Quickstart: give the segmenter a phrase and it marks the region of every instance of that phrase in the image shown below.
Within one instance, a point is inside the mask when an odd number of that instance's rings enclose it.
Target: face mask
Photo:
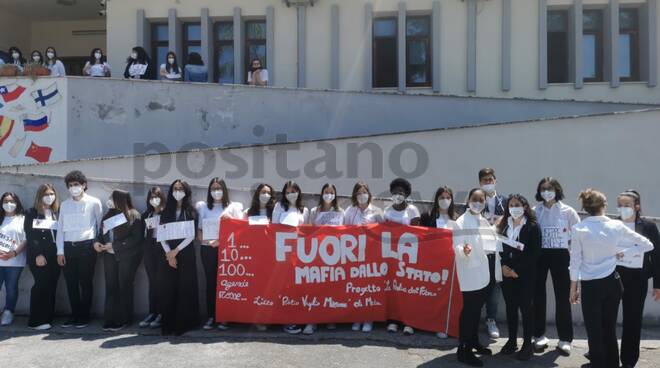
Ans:
[[[627,220],[633,218],[635,214],[635,210],[633,208],[629,207],[618,207],[618,211],[619,215],[622,220]]]
[[[6,213],[13,213],[16,209],[17,206],[16,203],[10,202],[5,202],[7,203],[3,203],[2,207]]]
[[[438,204],[441,209],[446,210],[449,208],[452,202],[451,199],[440,199],[439,201],[438,199]]]
[[[271,195],[267,193],[261,193],[259,196],[259,200],[261,204],[265,205],[266,204],[270,201],[271,197]]]
[[[549,202],[555,199],[556,194],[555,191],[550,191],[546,190],[546,191],[541,192],[541,197],[545,200],[543,201]]]
[[[95,53],[94,55],[95,59],[99,60],[100,59],[102,58],[102,54],[100,53]]]
[[[298,198],[298,193],[296,192],[292,193],[290,193],[286,194],[286,198],[290,204],[295,204]]]
[[[335,195],[333,194],[323,194],[323,198],[324,202],[329,204],[330,203],[335,199]]]
[[[56,198],[56,196],[54,195],[44,195],[42,198],[43,203],[49,206],[53,204]]]
[[[524,213],[524,208],[522,207],[511,207],[510,206],[509,211],[511,215],[514,219],[519,219]]]
[[[154,197],[150,199],[149,202],[152,207],[156,208],[160,206],[161,200],[159,197]]]
[[[18,60],[20,56],[18,53],[12,53],[12,57],[14,60]]]
[[[170,64],[174,64],[174,60],[175,62],[174,58],[168,58],[168,63]]]
[[[496,185],[494,184],[486,184],[482,186],[482,189],[488,194],[492,193],[495,191],[496,187]]]
[[[52,52],[49,52],[48,51],[47,56],[49,59],[53,59],[55,56],[56,55]]]
[[[136,54],[138,53],[133,52],[134,53],[131,53],[130,57],[132,58],[130,59],[136,60],[138,55]]]
[[[40,61],[40,57],[37,55],[36,55],[32,57],[33,61],[38,62]]]
[[[405,201],[405,197],[403,195],[399,194],[393,194],[391,200],[392,198],[392,202],[396,205],[398,205],[404,202]]]
[[[69,190],[70,194],[74,197],[78,197],[83,194],[83,190],[82,186],[73,186],[69,188]]]
[[[369,198],[369,194],[367,193],[362,193],[357,195],[357,199],[358,203],[362,205],[368,203]]]
[[[178,190],[173,192],[173,196],[176,201],[181,201],[186,195],[184,191]]]
[[[115,207],[114,203],[112,199],[109,199],[106,203],[106,204],[109,210],[110,209],[114,209]]]
[[[220,200],[223,198],[223,194],[224,194],[222,190],[215,190],[211,192],[211,195],[214,200]]]
[[[469,205],[470,210],[475,213],[480,213],[484,208],[484,204],[480,202],[470,202]]]

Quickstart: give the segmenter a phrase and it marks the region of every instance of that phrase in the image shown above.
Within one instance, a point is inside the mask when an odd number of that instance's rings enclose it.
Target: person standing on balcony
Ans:
[[[66,76],[66,72],[64,64],[58,59],[56,50],[52,47],[48,47],[45,52],[46,58],[44,64],[51,72],[50,76],[55,77],[61,77]]]
[[[26,264],[26,256],[24,251],[26,244],[26,237],[24,227],[24,209],[18,196],[14,193],[6,192],[0,198],[1,205],[0,212],[0,235],[2,235],[4,245],[2,250],[0,250],[0,289],[4,283],[6,293],[5,297],[4,310],[0,317],[0,326],[12,325],[14,318],[15,308],[17,303],[19,290],[18,284],[21,273]],[[7,243],[12,244],[8,250],[6,247]]]
[[[90,56],[83,69],[83,75],[87,76],[96,77],[111,77],[111,70],[109,65],[108,65],[106,57],[103,52],[100,48],[94,48],[91,52]]]
[[[15,66],[18,70],[19,74],[22,74],[26,61],[21,51],[18,47],[13,46],[9,48],[8,52],[11,58],[9,63],[8,64]]]
[[[157,280],[158,263],[165,263],[165,254],[162,247],[157,241],[157,227],[160,222],[160,217],[165,206],[166,198],[161,188],[154,186],[147,192],[146,210],[141,217],[144,222],[144,226],[143,261],[149,284],[148,298],[149,302],[149,314],[139,323],[139,327],[144,328],[160,328],[162,319],[161,310],[159,303]]]
[[[124,73],[124,78],[129,79],[153,79],[153,68],[151,60],[145,50],[141,46],[137,46],[132,49],[130,56],[127,60],[127,64]]]
[[[249,85],[266,87],[268,84],[268,70],[262,67],[261,59],[256,58],[251,61],[251,64],[249,68],[247,80]]]
[[[176,54],[171,51],[167,53],[166,62],[160,66],[160,72],[159,72],[161,80],[176,81],[182,81],[182,73],[181,69],[178,64]]]
[[[201,82],[203,83],[208,81],[208,70],[204,63],[200,54],[195,52],[189,54],[187,63],[184,68],[185,76],[185,81],[194,82]]]
[[[31,54],[31,60],[30,62],[39,66],[44,66],[44,60],[42,55],[40,51],[36,50],[33,50]]]

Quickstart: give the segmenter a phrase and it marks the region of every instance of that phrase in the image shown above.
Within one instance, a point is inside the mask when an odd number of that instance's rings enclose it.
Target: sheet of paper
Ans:
[[[154,229],[158,228],[157,227],[160,223],[160,215],[155,215],[145,220],[145,224],[146,228],[150,230]]]
[[[281,215],[285,217],[281,219],[280,223],[285,225],[294,226],[299,226],[300,224],[300,220],[301,214],[297,212],[287,212]]]
[[[338,212],[323,212],[318,214],[317,214],[315,223],[320,225],[339,226],[343,225],[343,217],[342,213]]]
[[[113,229],[117,227],[126,223],[127,223],[127,220],[124,214],[125,213],[121,213],[103,221],[103,232],[104,234]]]
[[[542,248],[549,249],[568,249],[568,242],[566,241],[568,237],[568,228],[562,226],[542,227]]]
[[[34,229],[51,230],[57,230],[57,222],[56,220],[48,219],[34,219],[33,222],[32,226]]]
[[[249,225],[267,225],[269,224],[269,220],[267,216],[249,216],[248,219]]]
[[[620,253],[624,256],[617,260],[617,265],[623,266],[628,268],[639,269],[643,268],[644,254],[639,250],[635,248],[626,248],[624,249],[620,249]]]
[[[5,234],[0,232],[0,251],[8,252],[12,251],[16,249],[17,245],[16,241],[11,237]]]
[[[444,228],[444,229],[448,228],[448,223],[446,218],[441,216],[436,219],[436,227],[439,228]]]
[[[63,231],[68,232],[83,231],[89,229],[89,222],[85,217],[84,213],[73,213],[71,214],[67,214],[62,217],[63,225]]]
[[[524,244],[518,241],[507,238],[509,237],[499,236],[498,239],[500,241],[504,244],[505,244],[518,250],[523,251],[525,246]]]
[[[157,242],[179,239],[195,238],[195,228],[194,221],[181,221],[179,222],[173,222],[157,226]]]
[[[219,240],[220,222],[220,218],[208,218],[202,220],[202,226],[203,240]]]

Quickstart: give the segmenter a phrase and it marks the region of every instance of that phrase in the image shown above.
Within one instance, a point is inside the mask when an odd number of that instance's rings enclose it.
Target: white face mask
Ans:
[[[329,194],[323,194],[323,201],[328,204],[329,204],[334,201],[335,197],[335,194],[327,193]]]
[[[168,58],[168,63],[170,64],[174,64],[175,59],[173,58]]]
[[[106,203],[108,209],[114,209],[115,207],[114,203],[112,199],[109,199]]]
[[[173,196],[176,201],[180,201],[185,198],[186,195],[184,191],[178,190],[177,190],[173,192]]]
[[[13,213],[16,209],[17,206],[16,203],[12,202],[4,202],[2,206],[3,210],[7,213]]]
[[[161,199],[158,197],[154,197],[149,200],[150,205],[155,208],[159,207],[161,203]]]
[[[486,184],[482,186],[482,188],[487,194],[491,194],[491,193],[495,192],[496,186],[495,184]]]
[[[357,202],[362,205],[367,204],[369,200],[369,194],[367,193],[362,193],[357,195]]]
[[[83,194],[83,190],[84,191],[82,186],[77,185],[75,186],[71,186],[69,189],[70,194],[74,197],[78,197]]]
[[[451,199],[439,199],[438,202],[439,207],[444,210],[447,210],[450,206],[452,202]]]
[[[56,196],[53,194],[49,195],[44,195],[42,198],[43,203],[49,206],[53,204],[55,202]]]
[[[617,208],[620,218],[623,220],[628,220],[633,219],[635,215],[635,211],[633,208],[629,207],[619,207]]]
[[[265,205],[266,204],[270,201],[271,197],[271,195],[267,193],[261,193],[259,196],[259,200],[261,204]]]
[[[556,194],[555,191],[550,191],[546,190],[541,192],[541,196],[544,200],[545,202],[549,202],[555,199]]]
[[[518,219],[522,216],[524,215],[524,208],[522,207],[509,207],[509,211],[512,217],[517,220]]]
[[[52,52],[49,52],[46,54],[49,59],[53,59],[55,56],[56,55]]]
[[[469,205],[470,210],[475,213],[479,213],[483,211],[484,207],[484,203],[478,202],[470,202]]]
[[[18,60],[20,56],[18,53],[12,53],[12,57],[14,60]]]
[[[130,55],[131,59],[136,60],[138,56],[136,52],[132,52],[134,53],[130,53],[132,54]]]
[[[393,194],[391,198],[392,202],[396,205],[398,205],[404,202],[405,200],[405,196],[400,194]]]
[[[39,62],[41,58],[39,57],[41,56],[35,55],[32,57],[33,61],[38,62]]]
[[[97,53],[94,54],[95,59],[100,60],[102,58],[102,54],[97,52]]]
[[[296,192],[292,193],[290,193],[286,194],[286,198],[289,203],[293,205],[295,205],[296,202],[298,198],[298,193]]]
[[[217,201],[221,200],[223,198],[223,194],[224,194],[222,190],[215,190],[211,192],[211,194],[212,198]]]

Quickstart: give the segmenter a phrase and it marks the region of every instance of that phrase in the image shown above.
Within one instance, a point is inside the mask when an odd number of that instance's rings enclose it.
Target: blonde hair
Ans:
[[[44,214],[44,208],[43,196],[47,190],[52,190],[55,194],[55,200],[50,207],[52,212],[56,214],[59,212],[59,207],[60,205],[59,200],[59,196],[53,185],[49,183],[45,183],[40,185],[37,190],[34,205],[35,210],[40,214]]]
[[[607,199],[605,195],[601,192],[597,190],[592,188],[588,188],[583,191],[579,194],[578,199],[581,203],[583,208],[588,214],[593,216],[599,214],[605,208]]]

